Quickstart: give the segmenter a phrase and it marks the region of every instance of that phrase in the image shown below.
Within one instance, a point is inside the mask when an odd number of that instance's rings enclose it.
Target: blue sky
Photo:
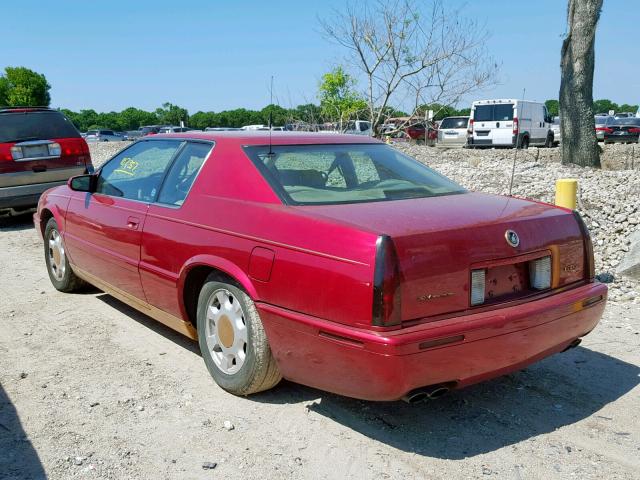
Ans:
[[[192,113],[198,110],[221,110],[240,107],[261,108],[269,102],[269,76],[275,75],[275,93],[280,104],[286,107],[314,101],[320,76],[343,59],[344,51],[325,40],[319,32],[317,18],[330,15],[332,8],[342,6],[345,1],[229,1],[199,0],[136,2],[114,0],[106,2],[59,0],[55,1],[20,0],[2,5],[3,26],[0,47],[0,68],[21,65],[45,74],[52,86],[52,105],[71,109],[92,108],[98,111],[120,110],[129,106],[152,109],[167,101],[186,107]],[[462,7],[466,15],[484,23],[491,35],[487,45],[489,52],[502,65],[499,74],[500,84],[472,97],[520,97],[524,87],[529,100],[557,99],[561,40],[565,27],[566,0],[478,0],[474,1],[446,0],[447,5]],[[640,20],[639,0],[605,0],[596,45],[595,98],[607,98],[620,103],[640,103],[640,71],[636,35]]]

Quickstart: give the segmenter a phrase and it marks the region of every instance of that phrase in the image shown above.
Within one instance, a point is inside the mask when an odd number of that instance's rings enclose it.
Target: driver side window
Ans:
[[[136,200],[149,202],[154,201],[159,187],[166,170],[175,154],[183,142],[172,140],[153,140],[136,143],[113,158],[101,169],[97,183],[96,193]]]

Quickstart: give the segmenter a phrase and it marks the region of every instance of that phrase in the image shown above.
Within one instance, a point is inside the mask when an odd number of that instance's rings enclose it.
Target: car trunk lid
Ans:
[[[401,318],[403,322],[442,315],[474,308],[486,308],[537,292],[532,291],[528,278],[528,262],[546,256],[551,256],[553,288],[580,280],[583,275],[583,242],[580,230],[571,212],[548,205],[516,198],[477,193],[465,193],[448,196],[359,204],[309,207],[318,214],[355,225],[391,238],[396,251],[399,267],[401,295]],[[489,300],[479,307],[472,307],[470,300],[471,273],[472,269],[486,269],[486,293]],[[517,246],[510,245],[506,238],[506,231],[515,231],[520,239]]]

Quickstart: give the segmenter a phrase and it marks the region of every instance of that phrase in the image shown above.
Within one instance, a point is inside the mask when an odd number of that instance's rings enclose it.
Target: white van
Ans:
[[[552,119],[549,115],[545,105],[537,102],[512,99],[493,99],[472,102],[468,131],[468,147],[515,147],[526,148],[530,145],[550,147],[554,145],[554,136],[552,128]]]

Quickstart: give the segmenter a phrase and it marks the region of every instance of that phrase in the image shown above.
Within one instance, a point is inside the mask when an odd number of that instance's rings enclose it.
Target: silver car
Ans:
[[[123,135],[118,134],[112,130],[89,130],[85,135],[85,140],[88,142],[103,142],[124,141],[125,139]]]
[[[442,147],[464,147],[467,142],[467,131],[469,119],[469,116],[457,116],[444,118],[440,124],[438,131],[437,146]]]
[[[608,125],[612,124],[615,119],[613,116],[602,116],[598,115],[594,117],[595,121],[595,126],[596,136],[598,141],[604,141],[604,138],[607,126]]]
[[[551,125],[551,130],[553,131],[554,137],[554,145],[560,144],[561,140],[560,118],[559,116],[555,116]]]

